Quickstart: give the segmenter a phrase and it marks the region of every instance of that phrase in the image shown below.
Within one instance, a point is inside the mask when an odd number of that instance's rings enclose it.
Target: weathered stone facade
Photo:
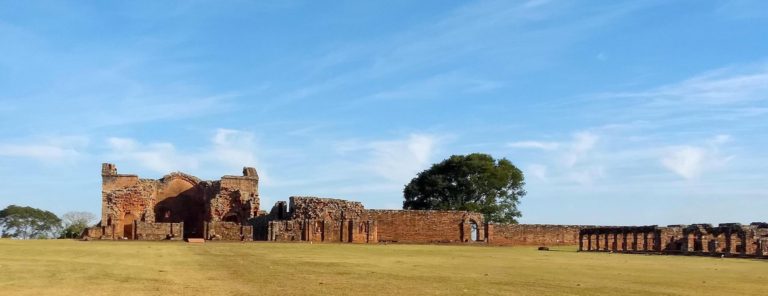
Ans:
[[[715,226],[708,224],[678,225],[670,225],[666,227],[652,226],[602,227],[590,227],[581,229],[579,236],[579,251],[593,251],[635,253],[649,253],[714,256],[737,257],[768,257],[768,223],[756,222],[749,225],[742,225],[738,223],[726,223]]]
[[[215,225],[211,229],[216,236],[237,237],[251,239],[253,231],[250,222],[258,213],[259,206],[258,183],[258,176],[254,168],[244,168],[242,176],[223,176],[219,181],[203,181],[193,176],[178,172],[171,173],[158,180],[148,179],[140,179],[137,175],[118,174],[115,165],[106,163],[102,167],[102,205],[101,222],[97,226],[86,231],[85,235],[90,238],[113,239],[143,239],[147,240],[185,238],[203,238],[208,232],[206,226]],[[238,225],[238,227],[220,226],[222,221]],[[231,234],[234,228],[238,228],[236,236]]]

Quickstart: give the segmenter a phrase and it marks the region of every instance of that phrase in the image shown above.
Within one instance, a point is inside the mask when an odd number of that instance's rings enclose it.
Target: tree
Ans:
[[[45,238],[54,237],[58,235],[61,228],[61,220],[54,214],[50,212],[30,207],[24,207],[11,205],[0,211],[0,225],[3,229],[3,237],[9,237],[25,239],[36,238]]]
[[[517,223],[517,219],[523,215],[517,208],[519,201],[526,193],[523,189],[524,183],[524,174],[508,160],[504,158],[497,160],[487,154],[476,153],[467,155],[454,155],[434,165],[427,170],[421,172],[405,186],[403,209],[430,210],[462,210],[473,211],[483,213],[487,222]]]
[[[63,215],[62,218],[64,226],[63,230],[61,234],[61,238],[73,238],[77,237],[96,219],[95,215],[89,212],[79,212],[76,211],[72,212],[68,212]]]

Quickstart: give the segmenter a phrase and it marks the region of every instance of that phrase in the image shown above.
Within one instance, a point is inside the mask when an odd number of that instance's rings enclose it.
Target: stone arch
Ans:
[[[180,172],[176,172],[166,175],[161,179],[157,189],[155,204],[153,208],[156,220],[156,222],[175,223],[184,223],[184,238],[194,237],[199,238],[203,237],[205,215],[206,213],[206,204],[204,190],[199,186],[200,180],[193,176]]]

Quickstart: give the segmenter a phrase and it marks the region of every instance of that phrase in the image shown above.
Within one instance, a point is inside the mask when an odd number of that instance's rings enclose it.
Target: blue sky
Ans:
[[[157,179],[176,169],[212,180],[226,174],[239,174],[243,165],[255,166],[260,173],[263,209],[292,195],[311,195],[359,200],[369,208],[400,208],[403,186],[420,171],[450,155],[483,152],[510,159],[526,173],[528,195],[522,201],[523,223],[603,224],[653,224],[768,221],[768,70],[768,1],[562,1],[532,0],[528,1],[346,1],[326,4],[319,1],[198,1],[38,2],[0,1],[0,208],[10,204],[30,205],[62,213],[76,209],[100,213],[100,162],[113,162],[120,171]]]

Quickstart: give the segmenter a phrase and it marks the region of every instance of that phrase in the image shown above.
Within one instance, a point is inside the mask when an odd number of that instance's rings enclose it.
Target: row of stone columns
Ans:
[[[579,251],[602,251],[625,252],[642,252],[655,251],[658,245],[657,240],[658,235],[655,227],[603,227],[599,228],[592,228],[582,229],[579,234]]]

